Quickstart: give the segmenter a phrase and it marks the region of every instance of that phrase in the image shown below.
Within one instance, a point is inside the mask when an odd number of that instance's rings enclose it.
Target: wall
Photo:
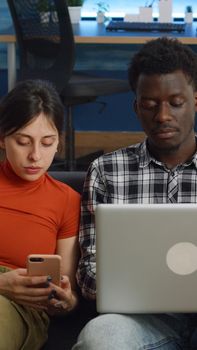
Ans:
[[[74,110],[74,124],[77,131],[105,131],[114,132],[118,131],[137,132],[142,130],[133,110],[132,106],[133,102],[133,96],[131,92],[127,93],[104,97],[100,96],[95,103],[91,103],[75,107]],[[139,49],[141,45],[122,45],[103,44],[99,45],[91,44],[78,44],[76,48],[76,64],[75,69],[102,76],[106,76],[116,78],[127,79],[127,70],[129,63],[133,56]],[[0,44],[0,96],[4,95],[7,91],[7,70],[6,61],[7,57],[6,50],[6,45]],[[8,12],[5,7],[6,2],[0,2],[0,30],[11,24],[11,22]],[[192,46],[191,44],[192,49],[197,50],[197,46]]]

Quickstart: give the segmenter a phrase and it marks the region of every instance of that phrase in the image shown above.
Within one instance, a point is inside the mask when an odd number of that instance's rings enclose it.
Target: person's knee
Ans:
[[[116,333],[117,330],[120,330],[122,322],[123,324],[124,322],[124,318],[127,316],[124,316],[116,314],[104,314],[106,315],[101,315],[91,320],[85,327],[88,338],[92,336],[94,339],[98,337],[99,338],[102,336],[109,336],[109,333]]]
[[[73,350],[117,350],[121,349],[127,350],[134,349],[141,349],[145,347],[149,349],[157,348],[161,350],[175,350],[179,349],[179,344],[176,337],[166,331],[166,333],[158,330],[159,326],[155,324],[156,320],[150,316],[136,315],[106,314],[97,317],[89,322],[81,332],[78,338],[77,344],[73,348]]]
[[[106,350],[113,349],[119,349],[121,344],[120,343],[120,339],[124,339],[125,334],[122,334],[127,332],[126,321],[126,316],[115,314],[107,314],[99,316],[92,320],[88,322],[84,329],[81,332],[78,338],[77,345],[72,350],[82,349],[87,350],[95,349],[93,350],[99,349]]]
[[[11,301],[2,295],[0,295],[0,325],[1,325],[0,329],[8,327],[9,329],[10,327],[10,323],[11,321],[14,322],[15,318],[16,311],[11,302]]]
[[[24,327],[23,322],[19,314],[14,306],[10,301],[10,300],[5,297],[1,295],[0,296],[0,349],[7,349],[12,350],[20,349],[20,344],[21,346],[24,336]]]

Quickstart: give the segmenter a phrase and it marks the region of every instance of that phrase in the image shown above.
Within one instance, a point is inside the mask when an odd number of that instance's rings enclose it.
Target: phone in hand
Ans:
[[[60,256],[56,254],[49,255],[45,254],[29,254],[27,258],[27,267],[28,275],[33,276],[49,276],[53,279],[52,280],[51,282],[59,286],[61,281],[61,256]]]

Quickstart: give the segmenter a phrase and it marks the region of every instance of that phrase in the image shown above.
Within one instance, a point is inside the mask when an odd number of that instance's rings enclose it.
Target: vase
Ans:
[[[172,0],[160,0],[159,3],[159,22],[166,23],[171,23],[173,19],[172,16]]]
[[[98,24],[100,24],[104,23],[105,19],[105,15],[102,11],[98,11],[96,19]]]
[[[193,13],[191,12],[185,12],[185,20],[184,18],[185,22],[186,23],[187,23],[191,24],[193,21]]]
[[[68,6],[69,13],[70,17],[71,23],[75,24],[80,22],[81,16],[81,6]]]
[[[139,9],[139,18],[140,22],[152,22],[153,18],[152,13],[152,7],[144,6],[140,6]]]

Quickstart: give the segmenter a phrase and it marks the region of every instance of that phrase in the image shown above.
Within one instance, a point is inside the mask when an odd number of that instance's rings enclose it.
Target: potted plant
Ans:
[[[54,11],[53,13],[53,2],[52,2],[49,0],[38,0],[37,5],[37,7],[42,23],[46,23],[50,21],[55,22],[57,19],[57,13]],[[71,20],[72,23],[77,23],[80,21],[81,15],[81,8],[84,2],[84,0],[65,0],[65,1],[67,4]],[[50,15],[51,12],[51,17]]]
[[[49,21],[50,15],[49,4],[48,0],[39,0],[37,3],[37,9],[39,13],[40,19],[41,22],[44,23],[48,23]]]
[[[106,19],[107,19],[106,14],[109,10],[109,5],[102,1],[100,1],[96,3],[97,9],[96,8],[97,17],[96,15],[97,23],[104,23]]]
[[[70,7],[75,7],[80,6],[81,8],[84,2],[84,0],[67,0],[67,5]]]
[[[41,22],[44,23],[48,23],[49,21],[56,22],[57,20],[57,14],[55,10],[55,8],[53,4],[50,0],[39,0],[37,3],[37,8],[39,12]]]
[[[81,18],[81,8],[84,2],[84,0],[67,0],[68,10],[69,10],[70,18],[72,23],[79,23],[79,22]]]
[[[49,4],[48,0],[39,0],[37,3],[37,8],[39,12],[45,12],[49,11]]]

